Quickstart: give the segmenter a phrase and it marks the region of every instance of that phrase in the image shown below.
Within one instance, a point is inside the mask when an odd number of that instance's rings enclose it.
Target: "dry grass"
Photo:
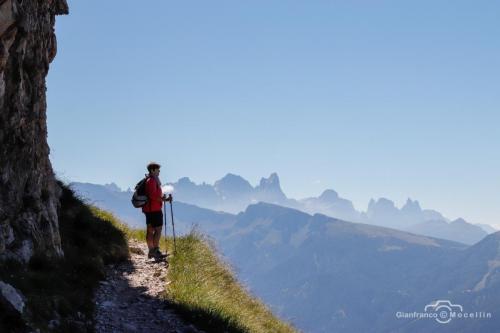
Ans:
[[[170,260],[170,265],[168,277],[170,281],[166,290],[166,298],[176,306],[181,312],[202,329],[212,332],[296,332],[293,327],[277,318],[261,301],[251,295],[238,283],[230,269],[217,255],[213,246],[200,234],[196,232],[192,232],[188,235],[177,239],[177,252]]]

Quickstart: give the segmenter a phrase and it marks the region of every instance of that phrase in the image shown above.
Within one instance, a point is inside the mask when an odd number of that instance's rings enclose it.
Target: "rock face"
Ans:
[[[19,292],[14,288],[10,285],[0,281],[0,294],[20,313],[22,313],[24,309],[25,304],[23,298]]]
[[[0,260],[8,257],[27,262],[35,251],[41,251],[52,256],[62,256],[57,215],[59,191],[49,159],[49,148],[47,142],[46,107],[46,89],[45,78],[48,72],[49,65],[56,55],[56,39],[54,31],[55,15],[68,13],[67,0],[42,0],[32,1],[10,0],[0,0]]]

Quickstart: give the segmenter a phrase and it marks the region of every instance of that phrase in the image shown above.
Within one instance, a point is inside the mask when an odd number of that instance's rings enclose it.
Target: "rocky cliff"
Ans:
[[[0,260],[10,258],[27,263],[35,251],[42,251],[51,256],[62,256],[57,214],[59,191],[49,159],[49,148],[47,142],[46,103],[46,88],[45,79],[49,69],[49,65],[56,55],[56,39],[54,31],[55,16],[68,13],[67,0],[39,0],[35,1],[7,0],[0,0]]]

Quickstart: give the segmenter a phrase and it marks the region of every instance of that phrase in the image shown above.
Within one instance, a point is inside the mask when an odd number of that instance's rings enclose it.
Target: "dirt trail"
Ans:
[[[129,246],[131,258],[126,262],[108,267],[106,280],[101,282],[95,297],[96,307],[96,333],[120,332],[129,333],[135,332],[178,333],[201,333],[194,326],[187,323],[178,316],[161,297],[166,284],[167,267],[165,262],[156,262],[151,259],[147,260],[147,249],[146,245],[130,239]]]

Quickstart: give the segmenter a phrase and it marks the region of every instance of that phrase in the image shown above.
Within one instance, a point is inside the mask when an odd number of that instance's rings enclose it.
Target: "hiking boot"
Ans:
[[[154,257],[158,259],[162,259],[166,257],[167,257],[167,255],[162,253],[158,247],[157,247],[153,249],[154,252],[153,253]]]
[[[148,255],[148,259],[155,258],[156,256],[156,248],[152,248],[150,249],[149,250]]]

